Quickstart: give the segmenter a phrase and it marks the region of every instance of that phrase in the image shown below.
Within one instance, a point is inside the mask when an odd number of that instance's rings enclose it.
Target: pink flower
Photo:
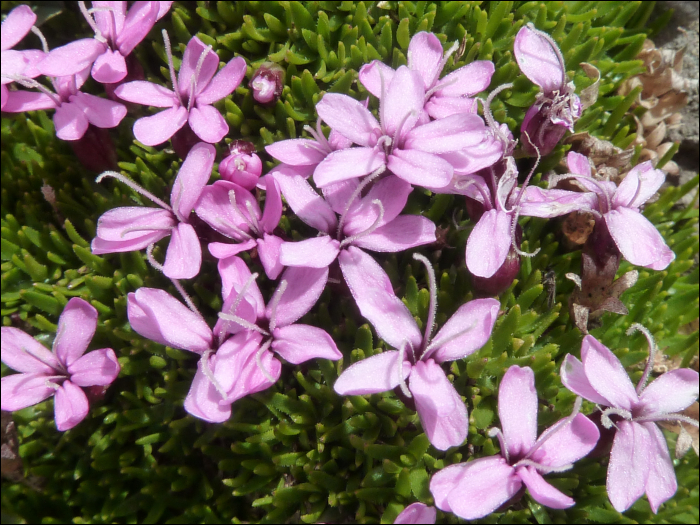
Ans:
[[[94,1],[90,10],[86,8],[84,2],[78,2],[86,20],[95,33],[95,38],[81,39],[55,49],[47,55],[38,67],[44,75],[55,77],[73,75],[91,66],[93,78],[102,83],[115,83],[121,81],[127,74],[127,65],[125,58],[147,35],[157,21],[169,11],[172,2],[141,1],[134,3],[127,13],[126,2],[104,1]]]
[[[284,85],[284,79],[285,73],[283,69],[276,64],[271,62],[265,62],[254,73],[249,83],[253,93],[253,98],[259,103],[266,106],[273,105],[281,96]]]
[[[406,507],[397,517],[394,522],[394,524],[434,524],[436,521],[436,509],[433,507],[429,507],[422,503],[416,502]]]
[[[616,428],[607,474],[607,492],[613,507],[621,513],[627,509],[646,492],[652,511],[656,513],[660,505],[673,496],[677,488],[676,477],[665,439],[655,422],[673,420],[682,421],[698,426],[698,422],[678,413],[692,404],[698,397],[698,372],[687,368],[673,370],[663,374],[646,386],[654,360],[656,346],[650,333],[642,326],[635,323],[630,328],[628,334],[636,330],[642,331],[649,341],[650,353],[644,373],[635,389],[619,359],[607,348],[590,335],[584,337],[581,349],[581,362],[569,353],[562,364],[561,373],[562,383],[570,390],[588,400],[608,408],[603,411],[601,421],[606,428]]]
[[[521,142],[525,151],[530,155],[538,154],[543,156],[549,154],[562,138],[567,129],[573,133],[575,121],[580,117],[582,110],[580,98],[574,93],[575,87],[571,81],[567,83],[564,59],[557,45],[549,35],[535,29],[531,23],[519,30],[514,43],[514,54],[520,68],[527,78],[540,87],[542,91],[538,93],[536,102],[527,112],[521,125]]]
[[[439,79],[441,73],[449,58],[458,47],[456,42],[443,56],[442,44],[433,33],[419,32],[411,39],[408,50],[408,68],[419,73],[422,78],[425,92],[424,109],[431,118],[438,119],[460,113],[476,113],[477,107],[475,99],[470,97],[488,88],[495,69],[492,61],[476,61],[466,65]],[[382,80],[388,86],[397,71],[377,60],[360,68],[359,77],[360,81],[375,97],[382,98]],[[430,120],[423,117],[424,122]]]
[[[211,104],[229,95],[238,87],[246,72],[246,64],[244,59],[239,57],[234,58],[217,73],[219,62],[218,55],[196,37],[190,40],[184,53],[177,80],[175,76],[169,40],[165,32],[163,33],[168,56],[173,90],[145,81],[135,81],[124,84],[115,89],[115,94],[123,100],[155,107],[170,108],[151,116],[140,118],[135,122],[133,131],[136,139],[146,145],[153,146],[160,144],[171,138],[175,133],[188,123],[194,133],[204,142],[216,143],[222,140],[229,130],[228,125],[219,112]]]
[[[262,171],[262,163],[259,157],[255,153],[255,146],[250,142],[240,140],[236,140],[229,145],[229,155],[224,158],[219,165],[219,169],[222,179],[235,183],[247,190],[251,191],[259,184]]]
[[[477,459],[469,462],[452,465],[434,474],[430,483],[430,489],[438,508],[467,520],[479,519],[492,512],[516,496],[524,483],[533,498],[538,504],[557,509],[568,508],[575,504],[574,500],[561,492],[545,481],[541,474],[564,471],[573,467],[572,463],[587,455],[595,446],[599,438],[599,432],[596,426],[578,411],[580,398],[577,402],[573,413],[547,429],[537,439],[537,415],[538,403],[533,371],[528,367],[521,368],[515,365],[509,368],[503,377],[498,391],[498,407],[502,430],[495,428],[489,434],[499,438],[502,455]]]
[[[16,51],[12,49],[19,42],[31,31],[37,18],[29,6],[21,5],[11,11],[2,23],[0,47],[0,56],[2,75],[1,99],[0,103],[3,110],[8,98],[9,92],[6,86],[17,77],[22,76],[29,78],[34,78],[41,74],[35,65],[44,58],[44,52],[37,50]]]
[[[170,200],[173,208],[117,172],[105,172],[97,179],[98,183],[103,177],[114,177],[159,205],[162,209],[139,207],[122,207],[111,210],[103,214],[98,221],[97,235],[92,242],[92,252],[98,254],[134,251],[149,247],[149,258],[152,264],[171,279],[181,279],[192,278],[198,274],[201,264],[201,248],[198,236],[188,219],[209,179],[215,158],[215,148],[209,144],[199,143],[193,147],[182,165],[173,185]],[[171,239],[167,250],[165,262],[162,268],[150,255],[150,246],[169,235]]]
[[[425,432],[433,446],[441,450],[460,445],[466,437],[468,425],[467,410],[459,395],[440,366],[444,362],[463,358],[475,352],[488,341],[499,311],[499,302],[493,299],[479,299],[463,304],[432,339],[431,335],[435,323],[436,305],[435,275],[430,264],[422,255],[414,254],[414,258],[424,263],[428,271],[431,299],[425,333],[423,336],[409,310],[395,294],[388,276],[375,260],[357,248],[351,247],[340,254],[340,266],[361,313],[374,327],[379,337],[397,350],[383,352],[349,366],[336,381],[334,389],[339,395],[363,395],[387,391],[398,387],[405,398],[415,405]]]
[[[2,377],[2,410],[13,411],[29,407],[55,395],[54,409],[57,429],[63,431],[71,429],[85,418],[89,410],[88,400],[81,387],[104,386],[111,384],[119,374],[120,366],[113,350],[107,347],[84,354],[97,328],[97,310],[81,298],[71,298],[59,318],[57,333],[51,352],[27,334],[16,328],[2,326],[2,363],[21,373]]]

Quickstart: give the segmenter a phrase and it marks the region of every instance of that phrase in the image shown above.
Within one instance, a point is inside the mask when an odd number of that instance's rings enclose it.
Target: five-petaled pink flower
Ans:
[[[572,414],[551,426],[537,438],[537,420],[538,402],[533,370],[528,367],[521,368],[513,364],[507,371],[501,382],[498,393],[498,409],[502,430],[494,428],[489,435],[498,435],[501,448],[501,455],[481,458],[447,467],[433,475],[430,484],[430,489],[438,508],[467,520],[477,519],[487,515],[516,496],[524,484],[535,501],[545,506],[558,509],[570,508],[576,502],[545,481],[542,475],[551,472],[560,472],[572,468],[572,463],[587,455],[595,446],[599,438],[599,432],[595,424],[577,411],[581,404],[579,399]]]
[[[212,106],[213,103],[229,95],[238,87],[246,72],[246,61],[240,57],[233,58],[217,73],[219,62],[218,55],[195,36],[189,41],[184,54],[178,75],[176,80],[168,36],[163,31],[168,57],[173,90],[145,81],[134,81],[119,86],[115,91],[116,96],[127,101],[155,107],[170,108],[151,116],[140,118],[135,122],[133,130],[136,139],[149,146],[159,145],[170,138],[187,123],[200,140],[213,144],[220,142],[229,131],[228,125],[217,109]]]
[[[606,428],[616,428],[607,474],[607,492],[613,507],[621,513],[627,509],[646,492],[652,510],[655,514],[661,505],[675,494],[677,487],[675,474],[665,438],[655,422],[660,421],[681,421],[698,426],[698,422],[678,413],[692,404],[698,397],[698,372],[687,368],[672,370],[661,375],[650,384],[646,385],[654,360],[656,346],[650,333],[641,325],[633,324],[628,332],[639,329],[647,337],[650,347],[650,355],[645,369],[636,389],[620,361],[609,349],[590,335],[585,336],[581,349],[581,361],[569,353],[561,367],[561,382],[571,391],[584,398],[607,408],[603,411],[601,421]]]
[[[373,325],[379,337],[397,350],[383,352],[358,362],[345,369],[334,385],[335,392],[342,395],[363,395],[387,391],[399,387],[406,398],[412,399],[426,434],[433,446],[441,450],[462,444],[467,435],[468,422],[466,406],[441,367],[439,363],[463,358],[475,352],[488,341],[498,315],[500,303],[493,299],[477,299],[462,305],[432,339],[436,310],[436,295],[434,271],[428,260],[416,253],[414,258],[424,263],[428,272],[431,298],[425,334],[421,334],[415,320],[406,306],[394,293],[389,277],[375,260],[358,248],[351,247],[340,254],[340,263],[343,273],[362,315]]]
[[[54,406],[57,429],[63,431],[71,429],[85,418],[89,410],[88,398],[80,387],[105,386],[113,382],[119,373],[120,367],[113,349],[105,348],[84,354],[97,328],[97,310],[81,298],[72,298],[65,307],[59,319],[57,334],[53,344],[53,351],[48,350],[33,338],[17,328],[2,327],[1,357],[4,364],[21,373],[3,377],[1,381],[2,389],[2,410],[15,411],[37,404],[51,396],[55,396]]]

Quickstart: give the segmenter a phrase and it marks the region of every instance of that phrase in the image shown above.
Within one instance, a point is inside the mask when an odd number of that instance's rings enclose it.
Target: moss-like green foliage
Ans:
[[[126,318],[126,294],[144,285],[175,291],[165,278],[147,265],[142,252],[95,257],[89,248],[98,216],[107,210],[142,199],[113,180],[96,186],[93,174],[80,167],[67,143],[55,139],[51,120],[43,111],[2,118],[2,325],[20,327],[50,346],[59,314],[70,297],[83,297],[101,314],[93,348],[113,347],[123,372],[82,423],[64,434],[55,431],[52,400],[15,413],[24,472],[41,486],[3,480],[2,510],[29,522],[298,522],[391,522],[411,501],[433,502],[427,485],[432,472],[454,463],[495,453],[499,446],[485,432],[497,422],[496,397],[499,380],[511,364],[533,367],[540,401],[540,429],[570,413],[575,396],[561,386],[557,370],[565,354],[579,352],[581,336],[569,319],[567,301],[574,285],[563,276],[580,268],[580,253],[560,246],[558,221],[523,218],[524,250],[542,249],[536,257],[523,260],[518,280],[500,298],[503,310],[490,341],[476,355],[450,364],[450,378],[470,408],[468,445],[443,453],[430,446],[417,416],[391,393],[340,398],[331,388],[341,369],[381,350],[383,346],[340,285],[330,285],[305,321],[327,329],[345,356],[340,363],[317,359],[297,368],[287,364],[276,386],[235,403],[231,420],[215,426],[188,416],[181,406],[196,369],[196,355],[150,342],[131,331]],[[595,64],[601,70],[600,97],[578,122],[577,128],[626,148],[634,141],[633,93],[626,97],[615,94],[620,82],[643,69],[635,58],[646,37],[663,25],[664,19],[649,20],[655,2],[327,2],[177,2],[136,51],[148,79],[164,85],[170,83],[160,29],[168,28],[178,58],[193,34],[212,46],[223,62],[240,55],[249,62],[248,79],[263,60],[279,63],[287,72],[282,98],[270,109],[255,104],[246,82],[218,106],[232,129],[226,140],[247,139],[260,148],[279,139],[304,136],[303,126],[316,124],[315,104],[327,90],[363,99],[369,95],[356,80],[360,65],[379,58],[395,67],[405,63],[409,39],[418,31],[434,31],[446,46],[457,40],[463,45],[446,66],[446,72],[477,59],[492,59],[497,67],[490,89],[507,82],[515,83],[494,102],[494,117],[515,130],[537,90],[520,72],[511,53],[515,34],[527,21],[550,33],[560,45],[578,91],[592,82],[578,66],[581,61]],[[638,283],[621,297],[631,312],[626,317],[607,313],[592,334],[616,352],[637,380],[647,353],[644,337],[623,335],[632,322],[641,322],[653,332],[663,352],[688,364],[698,348],[698,210],[673,206],[681,196],[697,188],[698,178],[681,187],[669,188],[643,212],[658,227],[677,259],[663,272],[642,269]],[[655,517],[643,497],[623,516],[612,509],[605,491],[607,457],[583,460],[572,470],[547,479],[578,502],[566,512],[544,508],[528,498],[481,521],[491,523],[568,523],[698,522],[698,457],[691,452],[675,462],[679,490]],[[407,211],[426,214],[444,231],[439,244],[424,250],[437,268],[440,324],[473,295],[463,257],[470,227],[462,199],[415,190]],[[133,118],[149,111],[137,106],[112,134],[122,170],[154,194],[166,193],[181,164],[171,149],[145,147],[133,141]],[[424,271],[407,253],[377,257],[416,319],[425,322],[428,299]],[[211,324],[221,304],[215,260],[206,255],[200,276],[186,286]],[[53,48],[89,30],[72,5],[41,26]],[[311,230],[293,216],[280,223],[290,239],[309,235]],[[556,272],[556,297],[551,308],[541,278],[549,270]],[[538,167],[538,175],[556,166],[568,147],[561,145]],[[261,276],[260,287],[268,297],[274,285]],[[438,521],[456,522],[454,515],[439,513]],[[99,94],[102,88],[90,81],[86,90]],[[163,260],[165,244],[154,255]],[[668,434],[672,454],[676,437]]]

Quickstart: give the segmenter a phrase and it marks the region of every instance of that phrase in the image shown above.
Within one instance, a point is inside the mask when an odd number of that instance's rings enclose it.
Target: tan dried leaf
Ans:
[[[580,64],[581,67],[586,74],[590,79],[594,79],[594,82],[589,86],[581,90],[580,95],[582,110],[586,109],[593,105],[597,100],[599,92],[599,87],[601,75],[599,70],[591,64],[585,62]]]

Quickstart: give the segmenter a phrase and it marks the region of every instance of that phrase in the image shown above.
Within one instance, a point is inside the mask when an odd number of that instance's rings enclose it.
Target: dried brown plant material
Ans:
[[[621,179],[621,174],[626,173],[631,167],[630,161],[634,153],[634,148],[631,147],[625,150],[615,146],[611,142],[591,136],[588,132],[582,132],[571,135],[563,143],[572,145],[572,150],[577,152],[589,158],[593,168],[592,176],[599,180],[610,180],[618,184]]]
[[[575,211],[566,216],[562,224],[562,231],[566,239],[572,246],[571,247],[583,245],[593,231],[595,224],[595,218],[592,213],[584,211]]]
[[[678,460],[685,455],[688,450],[692,447],[696,455],[700,455],[699,448],[699,428],[686,423],[672,422],[659,422],[659,425],[670,431],[678,434],[678,438],[676,444],[675,456]],[[695,420],[699,420],[699,402],[695,403],[680,413]]]
[[[601,75],[599,70],[591,64],[587,63],[581,63],[580,65],[583,70],[590,79],[595,79],[591,85],[581,90],[580,95],[581,107],[583,111],[593,105],[597,100],[599,92],[599,87]]]

